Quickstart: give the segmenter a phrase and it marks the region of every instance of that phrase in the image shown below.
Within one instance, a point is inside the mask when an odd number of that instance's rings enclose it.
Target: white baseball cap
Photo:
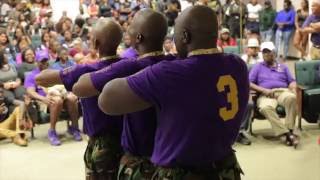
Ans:
[[[248,41],[247,47],[259,47],[260,46],[259,43],[258,39],[254,38],[250,38]]]
[[[222,34],[226,33],[230,33],[229,29],[225,28],[224,28],[219,32]]]
[[[260,48],[262,52],[264,49],[267,49],[271,51],[274,51],[275,49],[275,44],[274,46],[273,42],[264,42],[261,44],[261,48]]]

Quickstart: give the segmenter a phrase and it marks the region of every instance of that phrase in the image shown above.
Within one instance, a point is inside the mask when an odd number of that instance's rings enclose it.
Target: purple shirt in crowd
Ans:
[[[155,108],[149,108],[145,110],[138,112],[124,115],[124,120],[122,138],[122,146],[125,151],[137,156],[145,156],[150,157],[152,153],[154,145],[154,140],[156,125],[156,112]],[[125,60],[115,63],[110,66],[106,68],[96,72],[90,73],[92,82],[97,90],[101,91],[106,83],[115,78],[125,77],[131,75],[148,66],[159,62],[163,60],[172,60],[176,57],[172,56],[155,56],[153,57],[147,57],[142,59],[136,60]]]
[[[285,64],[281,64],[277,63],[275,67],[269,67],[265,62],[261,62],[261,63],[255,65],[251,70],[249,74],[249,81],[253,83],[264,88],[270,89],[277,88],[288,88],[289,84],[294,81],[295,81],[290,72],[288,68]]]
[[[305,21],[302,27],[303,28],[307,27],[312,23],[316,23],[320,22],[320,16],[310,15]],[[316,45],[320,46],[320,32],[314,32],[316,33],[312,33],[311,36],[311,42],[315,45]]]
[[[122,130],[122,122],[121,120],[122,116],[111,116],[107,115],[100,110],[98,106],[98,96],[94,96],[89,98],[81,98],[80,101],[83,111],[84,131],[88,136],[92,137],[101,133],[105,132],[119,135]],[[99,61],[98,63],[87,65],[77,65],[60,71],[60,77],[65,87],[68,91],[72,91],[73,86],[83,74],[99,70],[112,64],[120,60],[116,59],[112,60]]]
[[[44,90],[42,89],[44,88],[39,87],[36,83],[35,79],[37,75],[41,72],[39,68],[37,68],[35,69],[28,74],[25,79],[24,86],[26,89],[31,88],[35,88],[35,90],[38,94],[42,96],[46,96],[46,94]]]
[[[154,149],[151,160],[157,165],[168,167],[212,167],[213,162],[220,160],[228,155],[233,151],[231,147],[235,140],[238,134],[240,125],[248,102],[249,90],[248,72],[245,63],[238,56],[223,54],[211,54],[209,55],[203,55],[191,56],[184,60],[164,61],[149,67],[142,71],[127,78],[128,84],[137,95],[156,106],[158,118]],[[221,111],[227,111],[220,115]]]
[[[127,49],[122,53],[121,53],[120,57],[123,58],[132,58],[136,59],[138,56],[138,54],[136,50],[132,47],[131,47]]]

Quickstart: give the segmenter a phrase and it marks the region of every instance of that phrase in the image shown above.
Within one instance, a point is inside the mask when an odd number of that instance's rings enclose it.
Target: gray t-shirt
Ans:
[[[15,67],[11,65],[9,65],[9,70],[6,70],[0,69],[0,82],[3,83],[10,81],[15,81],[17,79],[18,75],[17,71]]]
[[[36,68],[37,67],[36,64],[32,64],[24,62],[18,67],[18,77],[23,81],[24,81],[26,73],[30,72]]]

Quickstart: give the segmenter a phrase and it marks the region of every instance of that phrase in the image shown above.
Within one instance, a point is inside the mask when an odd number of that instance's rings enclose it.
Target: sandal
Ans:
[[[298,136],[292,133],[288,133],[287,135],[286,133],[286,145],[290,146],[294,146],[294,148],[298,148],[297,147],[299,143]]]

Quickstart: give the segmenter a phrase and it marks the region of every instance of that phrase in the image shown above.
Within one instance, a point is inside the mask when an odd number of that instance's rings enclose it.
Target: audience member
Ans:
[[[301,9],[298,9],[296,13],[295,22],[296,33],[294,37],[294,46],[299,50],[301,54],[301,58],[303,58],[306,56],[306,52],[308,37],[307,35],[300,36],[300,29],[302,28],[305,21],[309,15],[309,4],[308,0],[302,0],[301,3]]]
[[[43,51],[38,56],[36,60],[38,67],[31,72],[31,73],[27,75],[24,85],[26,87],[28,95],[37,102],[40,108],[39,110],[45,112],[50,112],[50,128],[48,131],[48,138],[52,146],[56,146],[62,144],[56,132],[56,124],[63,107],[64,102],[65,103],[72,123],[72,125],[68,127],[68,132],[73,135],[74,140],[78,141],[82,140],[78,126],[78,101],[76,96],[70,94],[64,99],[58,96],[48,96],[45,88],[38,86],[35,81],[35,77],[42,71],[48,68],[49,64],[48,62],[49,56],[47,52]]]
[[[263,61],[262,53],[260,53],[260,47],[259,42],[256,38],[252,38],[248,40],[247,49],[245,54],[240,57],[247,63],[245,64],[251,65],[255,65],[253,64],[259,63]]]
[[[264,4],[264,9],[261,11],[259,16],[260,20],[259,19],[260,25],[260,31],[261,41],[263,42],[272,41],[274,33],[273,30],[273,28],[275,25],[274,21],[277,13],[276,12],[273,8],[270,0],[266,0]]]
[[[254,66],[251,70],[249,75],[250,85],[251,89],[257,91],[260,95],[257,100],[257,106],[262,114],[268,119],[271,124],[276,136],[285,137],[285,141],[288,146],[294,146],[298,145],[298,138],[293,134],[297,112],[295,90],[296,92],[296,83],[291,74],[288,68],[285,64],[281,64],[276,61],[275,50],[275,45],[271,42],[265,42],[261,44],[261,48],[263,55],[264,61]],[[285,125],[282,123],[276,111],[277,104],[284,106],[286,113]]]
[[[224,28],[220,31],[220,35],[219,38],[217,42],[217,46],[222,47],[222,48],[228,46],[237,46],[237,44],[236,40],[232,37],[231,38],[229,29],[225,28]]]
[[[289,0],[285,0],[284,3],[284,9],[277,13],[277,15],[275,21],[277,28],[275,38],[275,44],[277,52],[277,56],[280,57],[282,56],[286,60],[288,55],[289,49],[289,42],[290,40],[295,27],[294,28],[295,16],[295,12],[292,6],[292,2]]]

